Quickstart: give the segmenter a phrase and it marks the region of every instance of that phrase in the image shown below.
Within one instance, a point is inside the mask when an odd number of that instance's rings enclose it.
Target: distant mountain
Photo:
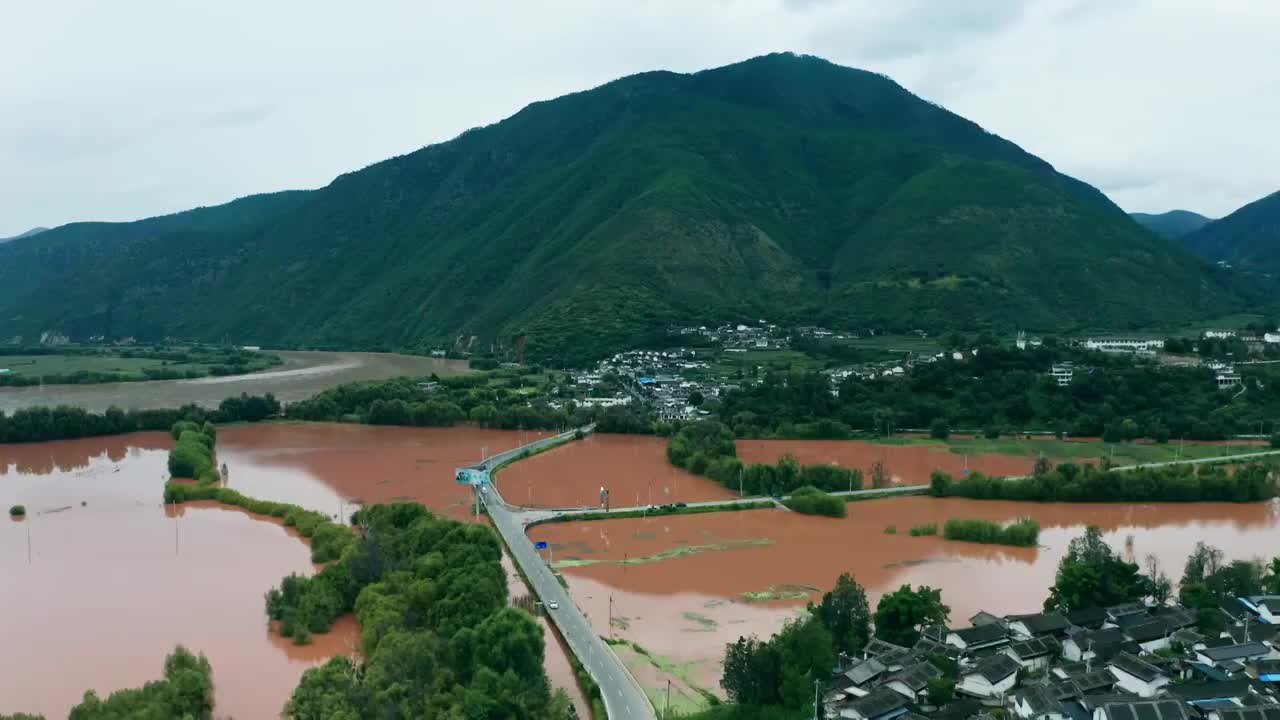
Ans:
[[[228,205],[133,223],[71,225],[0,247],[0,338],[55,328],[67,334],[212,339],[228,336],[276,346],[426,348],[477,338],[511,345],[524,336],[530,357],[578,363],[633,344],[670,323],[765,317],[780,322],[907,329],[983,328],[1134,328],[1220,314],[1233,307],[1233,296],[1197,258],[1137,225],[1100,192],[973,123],[913,95],[886,77],[816,59],[779,53],[691,75],[652,71],[527,107],[506,120],[346,175],[321,190],[246,198]]]
[[[0,243],[1,243],[28,237],[47,231],[49,228],[41,227],[35,227],[15,236],[0,238]]]
[[[1174,210],[1159,214],[1137,213],[1129,213],[1131,217],[1140,224],[1159,235],[1168,239],[1176,239],[1201,228],[1213,220],[1195,212],[1184,210]]]
[[[1280,192],[1276,192],[1245,206],[1221,219],[1212,222],[1180,239],[1186,247],[1212,262],[1224,261],[1242,270],[1273,274],[1280,273]]]

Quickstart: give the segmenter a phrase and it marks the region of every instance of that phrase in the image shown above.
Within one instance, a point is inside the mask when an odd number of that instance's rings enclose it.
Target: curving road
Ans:
[[[491,484],[482,485],[481,496],[495,527],[504,539],[513,557],[572,651],[599,688],[609,720],[648,720],[656,718],[656,714],[644,692],[608,646],[596,635],[589,622],[534,548],[525,531],[527,513],[508,505]],[[487,472],[530,451],[549,446],[573,438],[575,430],[496,455],[469,467]],[[594,428],[589,426],[582,431],[589,432]]]

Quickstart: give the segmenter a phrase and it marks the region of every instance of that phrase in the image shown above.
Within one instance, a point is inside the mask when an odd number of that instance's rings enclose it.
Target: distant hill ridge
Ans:
[[[67,334],[208,339],[232,336],[274,346],[428,348],[469,336],[509,343],[524,335],[530,357],[578,363],[627,346],[671,322],[766,317],[780,322],[910,328],[1127,329],[1209,316],[1233,309],[1234,296],[1199,259],[1139,226],[1097,190],[977,125],[911,94],[886,77],[803,56],[775,54],[693,74],[648,72],[530,106],[500,122],[339,177],[320,190],[249,197],[227,205],[131,223],[70,225],[0,247],[0,338],[55,328]]]
[[[8,237],[0,238],[0,243],[32,236],[47,231],[49,228],[41,227],[34,227],[20,234]]]
[[[1208,223],[1196,231],[1182,237],[1181,242],[1192,251],[1213,262],[1222,261],[1242,269],[1271,274],[1280,273],[1280,192],[1276,192],[1249,204],[1221,219]]]
[[[1140,224],[1159,235],[1169,239],[1176,239],[1201,228],[1213,220],[1195,212],[1184,210],[1174,210],[1159,214],[1131,213],[1131,217]]]

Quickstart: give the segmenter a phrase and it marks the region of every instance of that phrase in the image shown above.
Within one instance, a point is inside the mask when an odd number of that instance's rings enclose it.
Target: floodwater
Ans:
[[[710,479],[694,475],[669,463],[666,455],[667,439],[648,435],[594,434],[514,463],[497,472],[495,483],[507,502],[528,507],[586,507],[600,505],[601,487],[608,489],[611,507],[705,501],[737,497],[737,493]]]
[[[873,443],[855,440],[832,441],[828,440],[737,440],[738,453],[744,463],[775,463],[785,454],[792,454],[802,464],[836,464],[844,467],[861,469],[865,473],[874,462],[881,461],[896,483],[911,484],[927,483],[932,472],[938,468],[958,477],[966,469],[996,476],[1023,475],[1033,471],[1035,457],[992,454],[963,455],[952,453],[945,444],[930,445],[918,444],[902,445]]]
[[[592,620],[597,632],[637,642],[680,672],[657,673],[659,682],[671,677],[682,692],[694,693],[691,684],[717,693],[723,647],[741,635],[769,636],[811,600],[817,601],[842,572],[850,572],[866,587],[873,610],[880,594],[906,584],[940,587],[954,626],[964,627],[979,609],[999,614],[1039,611],[1070,540],[1083,533],[1086,524],[1098,524],[1114,549],[1142,564],[1150,553],[1175,581],[1196,541],[1202,540],[1223,549],[1228,559],[1272,555],[1280,544],[1280,501],[1250,504],[1040,504],[920,497],[916,496],[851,503],[846,519],[805,516],[776,509],[541,525],[530,530],[533,540],[548,540],[575,599]],[[1034,517],[1041,525],[1040,548],[1016,548],[949,541],[936,537],[910,537],[910,526],[960,516],[1008,522],[1020,516]],[[897,535],[883,532],[888,524],[896,525]]]
[[[214,408],[225,398],[243,393],[258,394],[272,393],[284,403],[307,398],[325,389],[348,382],[406,376],[455,375],[467,372],[467,361],[382,353],[298,351],[271,351],[281,357],[284,364],[260,373],[189,380],[0,388],[0,411],[10,412],[28,406],[72,405],[99,413],[112,405],[122,408],[172,408],[191,403]]]
[[[318,423],[274,423],[226,427],[218,432],[217,462],[228,467],[228,485],[251,497],[292,503],[347,520],[353,505],[408,500],[418,502],[440,514],[460,519],[474,518],[474,494],[469,486],[455,483],[455,468],[551,434],[543,431],[492,430],[470,426],[424,428]]]
[[[306,668],[359,645],[355,622],[348,617],[308,646],[298,647],[268,630],[263,608],[263,593],[287,574],[314,572],[305,542],[277,522],[236,509],[199,502],[167,509],[161,502],[169,439],[163,432],[0,447],[0,507],[23,503],[29,513],[22,523],[0,518],[0,639],[0,712],[32,712],[63,718],[88,688],[102,695],[124,687],[136,687],[161,676],[164,657],[177,643],[207,655],[214,667],[216,714],[247,720],[276,717]]]

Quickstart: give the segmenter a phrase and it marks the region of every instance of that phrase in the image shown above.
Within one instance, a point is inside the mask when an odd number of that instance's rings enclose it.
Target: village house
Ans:
[[[962,651],[971,653],[988,648],[997,647],[1008,643],[1009,639],[1005,628],[997,624],[990,624],[949,631],[946,636],[946,642]]]
[[[1018,638],[1025,639],[1047,636],[1059,636],[1064,634],[1070,626],[1069,619],[1060,613],[1053,612],[1014,616],[1010,616],[1008,620],[1008,627]]]
[[[840,681],[843,692],[856,697],[862,697],[868,694],[877,680],[886,673],[887,669],[877,658],[871,657],[855,664],[840,676],[844,679]]]
[[[879,688],[866,696],[834,708],[834,712],[828,717],[841,718],[847,720],[891,720],[907,713],[910,701],[902,694],[886,688]]]
[[[1023,669],[1029,671],[1036,671],[1047,669],[1052,660],[1060,654],[1062,647],[1054,637],[1050,636],[1021,641],[1013,643],[1002,649],[1003,653],[1014,660]]]
[[[1005,654],[996,654],[985,658],[977,663],[974,667],[961,671],[960,680],[956,687],[956,691],[980,698],[1002,698],[1013,688],[1017,681],[1019,664]]]
[[[1219,709],[1211,711],[1207,714],[1208,720],[1280,720],[1280,705],[1269,705],[1240,708]]]
[[[1024,720],[1068,720],[1061,704],[1052,689],[1044,685],[1032,685],[1019,691],[1014,700],[1012,706],[1013,713]]]
[[[1241,599],[1246,606],[1258,615],[1259,620],[1266,624],[1280,624],[1280,595],[1271,595],[1269,596],[1255,596]]]
[[[1117,679],[1117,686],[1125,691],[1143,698],[1155,697],[1170,681],[1170,677],[1161,669],[1129,653],[1121,653],[1107,663],[1107,667]]]
[[[1068,637],[1062,645],[1064,659],[1077,662],[1099,658],[1108,659],[1117,653],[1105,654],[1107,649],[1116,648],[1125,643],[1128,639],[1123,630],[1115,627],[1080,632]]]
[[[1233,662],[1243,663],[1253,660],[1278,656],[1270,646],[1262,642],[1253,641],[1249,642],[1211,647],[1207,647],[1196,652],[1196,659],[1200,662],[1221,667],[1226,663]]]
[[[896,673],[887,679],[883,686],[899,693],[914,703],[919,702],[923,699],[930,679],[942,676],[942,672],[930,663],[925,661],[910,666]]]

